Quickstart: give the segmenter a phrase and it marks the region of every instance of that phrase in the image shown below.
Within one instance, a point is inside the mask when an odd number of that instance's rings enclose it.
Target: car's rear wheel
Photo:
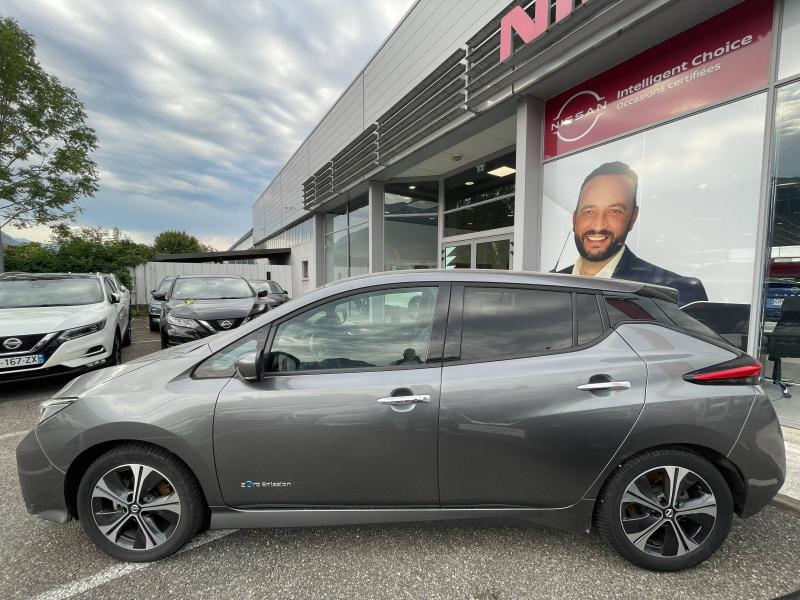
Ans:
[[[130,443],[115,448],[101,456],[89,467],[79,485],[77,507],[81,524],[87,535],[102,551],[117,559],[138,562],[152,561],[167,557],[179,549],[204,526],[207,511],[198,482],[186,465],[165,450],[140,443]]]
[[[612,547],[623,557],[635,564],[648,569],[660,571],[675,571],[693,567],[709,558],[727,537],[733,517],[732,495],[727,483],[716,467],[703,457],[688,451],[675,449],[649,451],[635,457],[620,467],[605,485],[596,510],[596,524]]]

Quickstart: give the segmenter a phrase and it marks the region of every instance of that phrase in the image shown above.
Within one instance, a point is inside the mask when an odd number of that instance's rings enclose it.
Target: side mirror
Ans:
[[[151,295],[154,300],[162,301],[166,301],[166,293],[164,292],[155,292]]]
[[[263,297],[261,298],[268,296],[269,292],[268,290],[261,290],[257,292],[258,297]]]
[[[109,297],[112,304],[120,303],[121,299],[121,295],[119,293],[113,292],[109,295]]]
[[[234,364],[236,372],[240,378],[246,381],[256,381],[260,380],[260,375],[258,372],[258,351],[250,351],[242,354],[234,360]]]

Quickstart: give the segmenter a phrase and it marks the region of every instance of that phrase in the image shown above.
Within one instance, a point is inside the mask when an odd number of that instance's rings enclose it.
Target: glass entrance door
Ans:
[[[496,237],[462,241],[443,244],[442,249],[442,266],[446,269],[494,269],[509,270],[511,266],[511,236]]]

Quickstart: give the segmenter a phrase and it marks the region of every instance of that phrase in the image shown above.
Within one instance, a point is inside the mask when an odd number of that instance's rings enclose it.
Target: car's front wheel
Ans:
[[[142,443],[129,443],[114,448],[97,459],[89,468],[82,479],[78,490],[77,505],[80,522],[87,535],[102,551],[117,559],[138,562],[147,562],[165,558],[178,550],[205,525],[207,511],[198,482],[186,465],[165,450]]]
[[[596,524],[612,547],[623,557],[635,564],[648,569],[660,571],[675,571],[693,567],[704,561],[716,551],[728,535],[734,513],[731,491],[725,479],[712,463],[699,455],[681,449],[665,449],[645,452],[622,465],[612,476],[604,487],[596,512]]]

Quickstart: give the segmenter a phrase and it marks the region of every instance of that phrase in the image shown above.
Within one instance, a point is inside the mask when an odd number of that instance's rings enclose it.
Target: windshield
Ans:
[[[103,302],[103,294],[98,280],[91,278],[55,278],[53,279],[33,279],[0,281],[0,308],[9,308],[83,305]]]
[[[254,296],[253,291],[245,280],[236,278],[201,277],[188,279],[178,279],[173,290],[173,298],[180,300],[193,299],[197,300],[214,299],[228,299],[249,298]]]
[[[285,291],[276,283],[272,281],[270,281],[266,283],[269,287],[271,293],[281,294]]]

